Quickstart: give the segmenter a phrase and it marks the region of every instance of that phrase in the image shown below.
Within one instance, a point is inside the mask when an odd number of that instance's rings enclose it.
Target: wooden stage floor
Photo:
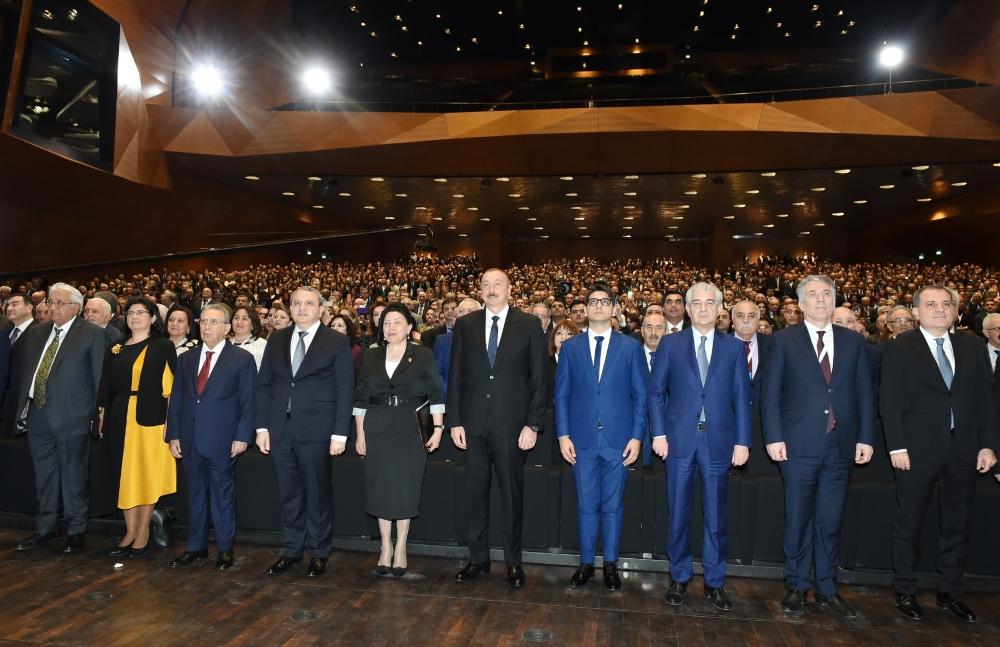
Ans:
[[[664,575],[625,573],[622,592],[609,593],[598,579],[579,591],[567,587],[573,568],[526,565],[527,586],[512,592],[501,574],[503,564],[495,563],[491,579],[459,585],[453,579],[459,560],[411,556],[411,573],[399,580],[374,576],[375,554],[335,551],[325,576],[306,579],[302,564],[282,576],[268,577],[263,572],[277,556],[278,548],[256,545],[237,545],[235,567],[225,574],[214,571],[214,558],[181,570],[166,566],[176,552],[154,551],[115,570],[114,560],[106,556],[115,538],[92,532],[83,553],[63,556],[57,543],[24,553],[13,552],[12,546],[29,534],[21,529],[0,530],[0,645],[45,644],[158,647],[162,645],[389,645],[393,647],[464,645],[853,645],[1000,645],[1000,593],[971,593],[965,598],[980,620],[971,626],[936,608],[931,591],[920,595],[926,618],[918,625],[896,615],[888,588],[843,587],[842,594],[859,609],[859,618],[849,623],[810,605],[801,619],[785,617],[776,603],[784,591],[780,581],[731,578],[726,586],[735,604],[732,613],[717,612],[703,599],[698,578],[691,584],[687,606],[675,610],[662,600],[668,582]]]

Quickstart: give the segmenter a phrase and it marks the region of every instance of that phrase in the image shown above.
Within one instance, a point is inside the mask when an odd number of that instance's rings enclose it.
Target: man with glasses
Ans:
[[[60,500],[65,517],[67,535],[63,553],[75,553],[83,547],[88,523],[89,502],[88,483],[90,435],[107,347],[104,331],[79,316],[83,305],[83,296],[77,289],[63,282],[51,286],[46,303],[51,313],[51,321],[34,327],[27,333],[18,352],[17,416],[24,420],[35,473],[35,485],[38,508],[35,534],[16,545],[19,551],[34,549],[58,537]]]
[[[561,455],[572,467],[578,502],[580,545],[580,565],[570,580],[572,587],[584,586],[593,576],[598,533],[603,537],[603,577],[606,588],[613,591],[621,588],[621,579],[616,568],[624,508],[623,501],[628,467],[639,457],[642,439],[646,432],[646,387],[648,368],[641,344],[631,337],[612,331],[611,324],[614,302],[610,288],[599,284],[591,288],[587,297],[588,331],[563,343],[556,373],[554,401],[556,424]]]
[[[983,360],[981,344],[970,335],[950,333],[958,313],[958,296],[954,289],[931,284],[916,291],[913,302],[920,328],[903,334],[886,347],[882,360],[880,396],[880,411],[888,449],[896,477],[897,508],[892,533],[892,554],[896,608],[905,617],[918,622],[924,616],[916,598],[919,545],[925,514],[932,504],[940,503],[937,606],[970,623],[977,619],[962,599],[962,579],[967,557],[977,473],[985,474],[996,465],[997,419],[989,367]],[[933,500],[936,483],[938,501]]]

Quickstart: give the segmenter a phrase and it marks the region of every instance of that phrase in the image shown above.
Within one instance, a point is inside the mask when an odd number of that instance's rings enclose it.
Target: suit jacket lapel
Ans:
[[[504,349],[511,345],[505,342],[510,340],[512,335],[516,333],[520,322],[514,313],[515,309],[512,307],[508,307],[508,311],[498,343],[497,354],[495,362],[495,367],[500,365],[503,357],[505,356]],[[485,337],[485,327],[483,333]]]
[[[82,326],[83,321],[81,317],[77,316],[65,334],[60,340],[59,349],[60,351],[65,350],[64,347],[69,340],[74,339],[78,333],[78,329]],[[66,352],[58,352],[50,369],[50,373],[55,372],[57,368],[61,363],[62,359],[66,356]]]
[[[700,370],[697,363],[696,348],[694,341],[694,336],[696,332],[693,327],[674,334],[681,334],[684,347],[684,353],[688,358],[691,369],[690,375],[693,383],[699,391],[702,387],[700,376]]]
[[[209,390],[213,384],[220,380],[215,379],[217,374],[225,368],[231,360],[236,350],[229,342],[223,342],[220,354],[210,374],[205,387],[205,391]],[[200,370],[199,366],[196,370]],[[197,372],[196,379],[197,381]]]
[[[488,364],[488,355],[486,349],[486,339],[485,326],[487,310],[484,308],[468,315],[473,326],[473,338],[477,354],[480,354],[484,361]]]
[[[716,331],[714,334],[712,354],[711,358],[709,362],[709,366],[706,378],[706,384],[711,380],[716,369],[716,368],[722,361],[720,354],[725,352],[724,347],[724,343],[720,343],[721,339],[724,335]]]
[[[403,355],[400,360],[399,364],[390,378],[389,376],[390,381],[394,380],[400,376],[407,368],[412,365],[415,352],[414,345],[408,342]],[[385,364],[383,360],[382,365],[384,370]]]
[[[811,363],[817,377],[825,384],[826,380],[821,369],[815,348],[812,344],[811,337],[807,328],[804,323],[800,323],[793,328],[794,334],[798,340],[804,351],[808,353],[807,356],[811,358]],[[836,340],[833,342],[836,344]]]
[[[621,341],[613,330],[609,330],[607,336],[607,351],[605,361],[601,371],[599,383],[603,382],[604,378],[608,374],[610,366],[615,362]],[[588,346],[589,348],[589,339]]]
[[[307,349],[298,373],[295,375],[305,375],[318,357],[322,356],[324,347],[330,342],[329,335],[324,334],[324,326],[320,325],[314,333],[314,338],[310,343]],[[289,359],[289,367],[291,367],[291,359]],[[330,334],[334,333],[327,329]],[[286,346],[286,350],[291,347]]]
[[[917,356],[924,358],[920,360],[924,365],[926,370],[931,371],[933,375],[937,377],[937,382],[944,391],[950,391],[940,371],[935,354],[932,352],[923,335],[918,328],[912,336],[912,343],[920,347],[915,350]],[[956,353],[954,341],[952,342],[953,349]],[[952,366],[954,376],[954,368]]]

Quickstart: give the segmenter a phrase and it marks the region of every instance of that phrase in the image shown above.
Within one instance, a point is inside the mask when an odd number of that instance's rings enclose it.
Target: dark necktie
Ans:
[[[499,316],[494,315],[492,318],[492,326],[490,332],[487,349],[490,366],[493,367],[495,363],[498,345],[498,338],[499,334],[498,329],[498,324]]]
[[[751,341],[744,340],[745,347],[745,351],[747,360],[747,367],[749,376],[752,381],[753,375],[753,366],[751,348]]]
[[[832,376],[832,372],[828,354],[824,352],[825,346],[823,341],[823,337],[826,331],[817,331],[818,340],[816,347],[817,354],[820,359],[820,367],[827,385],[831,384]],[[835,425],[835,420],[832,403],[828,402],[828,419],[826,433],[832,431]]]
[[[9,339],[12,346],[19,336],[21,331],[18,327],[14,327],[9,336]]]
[[[197,377],[196,391],[198,396],[202,395],[210,375],[211,365],[211,359],[215,351],[205,351],[206,357]]]
[[[599,383],[600,382],[601,366],[601,356],[603,340],[603,336],[595,336],[596,344],[596,348],[593,360],[595,375],[595,381]]]
[[[997,371],[1000,370],[1000,350],[994,350],[995,359],[994,362],[994,377],[1000,377],[1000,372]]]

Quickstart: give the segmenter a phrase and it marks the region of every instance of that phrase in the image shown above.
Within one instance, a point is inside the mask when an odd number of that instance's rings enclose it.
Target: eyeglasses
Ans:
[[[47,299],[43,302],[47,305],[51,307],[60,307],[68,305],[72,305],[73,302],[59,301],[57,300]]]
[[[215,326],[228,323],[220,319],[207,319],[203,318],[198,322],[203,326]]]
[[[129,310],[131,311],[126,312],[126,317],[133,317],[148,316],[152,316],[148,311],[144,310],[133,310],[135,311]]]
[[[911,318],[896,318],[888,321],[888,323],[897,325],[903,323],[912,323],[913,319]]]
[[[990,327],[988,328],[983,328],[984,331],[989,332],[996,331],[1000,330],[1000,327]]]
[[[607,307],[612,304],[612,300],[609,298],[593,298],[588,300],[588,304],[590,307],[603,306]]]

